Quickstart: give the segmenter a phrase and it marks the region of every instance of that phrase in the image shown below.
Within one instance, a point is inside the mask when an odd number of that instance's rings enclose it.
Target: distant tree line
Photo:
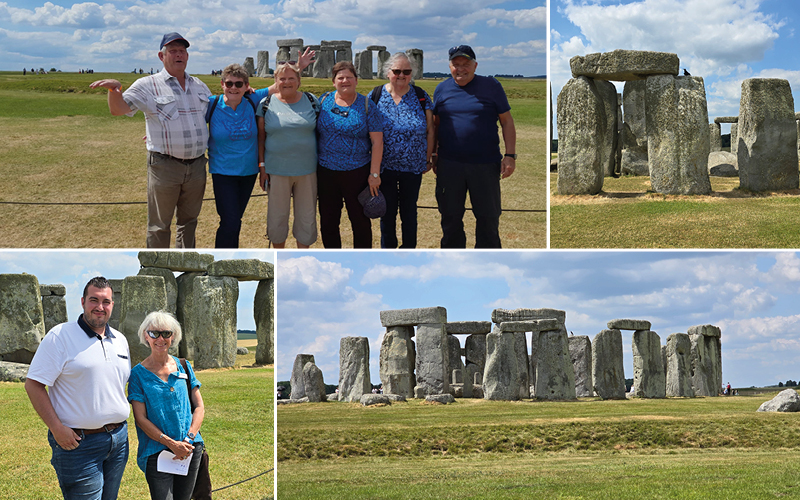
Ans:
[[[796,387],[800,384],[797,384],[799,383],[790,379],[785,382],[779,382],[778,387]]]

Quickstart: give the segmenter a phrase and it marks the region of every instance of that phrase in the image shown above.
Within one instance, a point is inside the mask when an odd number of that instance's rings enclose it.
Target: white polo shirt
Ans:
[[[124,422],[131,412],[124,390],[130,374],[130,355],[128,343],[123,334],[106,326],[105,338],[101,339],[84,321],[81,315],[77,321],[65,323],[56,326],[44,337],[31,362],[27,377],[49,387],[49,396],[55,412],[63,424],[74,429],[96,429],[106,424]]]

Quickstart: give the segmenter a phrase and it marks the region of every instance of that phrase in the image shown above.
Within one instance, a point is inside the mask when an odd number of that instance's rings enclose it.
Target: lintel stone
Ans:
[[[178,252],[172,251],[142,251],[138,253],[138,258],[142,267],[153,267],[169,269],[173,271],[186,272],[205,272],[210,264],[214,262],[214,256],[210,254],[200,254],[199,252],[183,251]]]
[[[40,294],[43,296],[66,296],[66,287],[62,284],[39,284]]]
[[[717,326],[709,324],[699,325],[693,326],[689,328],[687,333],[690,335],[697,335],[697,334],[709,337],[721,337],[721,329]]]
[[[718,124],[725,123],[738,123],[738,119],[739,119],[738,115],[736,116],[727,116],[717,117],[714,119],[714,123]]]
[[[366,47],[366,50],[377,51],[384,51],[388,48],[386,46],[374,45],[370,45]]]
[[[492,311],[492,321],[497,324],[512,321],[522,321],[546,319],[555,319],[564,325],[566,317],[566,311],[547,308],[534,309],[526,308],[521,308],[512,310],[498,309]]]
[[[679,59],[677,54],[664,52],[629,50],[618,49],[610,52],[588,54],[584,56],[576,56],[570,59],[570,65],[573,77],[586,76],[592,78],[604,80],[622,81],[641,80],[650,75],[663,74],[677,75],[679,68]]]
[[[538,332],[560,330],[562,325],[563,324],[556,319],[552,318],[550,319],[519,321],[506,321],[499,324],[499,330],[503,332]]]
[[[208,273],[212,276],[228,276],[237,278],[240,281],[258,281],[274,278],[274,266],[270,263],[255,259],[229,259],[213,262],[208,267]]]
[[[386,327],[397,326],[407,326],[423,324],[440,324],[447,323],[446,314],[446,308],[438,306],[436,307],[420,308],[380,311],[380,317],[382,326]]]
[[[288,47],[303,46],[303,39],[299,38],[297,39],[281,39],[276,41],[278,47]]]
[[[486,334],[490,333],[492,323],[489,321],[461,321],[457,322],[450,322],[445,324],[446,333],[453,335],[460,334],[464,335],[482,334]]]
[[[650,330],[651,322],[646,320],[624,319],[615,319],[608,322],[607,325],[608,329],[613,330],[613,329],[626,330]]]

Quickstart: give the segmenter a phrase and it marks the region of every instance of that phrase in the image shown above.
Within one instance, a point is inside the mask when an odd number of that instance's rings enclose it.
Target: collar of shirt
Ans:
[[[91,338],[100,338],[99,334],[98,334],[87,324],[83,318],[83,314],[81,314],[78,319],[77,323],[86,334]],[[108,324],[106,324],[104,334],[106,338],[115,338]]]

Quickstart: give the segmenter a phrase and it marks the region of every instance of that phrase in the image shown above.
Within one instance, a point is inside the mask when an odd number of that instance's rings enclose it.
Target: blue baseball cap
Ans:
[[[386,211],[386,201],[383,194],[379,189],[378,195],[373,197],[371,193],[368,185],[358,196],[358,200],[363,207],[364,215],[372,219],[379,218],[385,215]]]
[[[164,35],[161,42],[159,49],[163,49],[164,46],[175,41],[181,41],[187,48],[191,45],[189,43],[183,36],[176,32],[172,32]]]
[[[473,49],[468,45],[458,45],[460,46],[455,46],[449,49],[449,60],[453,60],[455,57],[459,57],[461,56],[466,57],[471,60],[477,60]]]

